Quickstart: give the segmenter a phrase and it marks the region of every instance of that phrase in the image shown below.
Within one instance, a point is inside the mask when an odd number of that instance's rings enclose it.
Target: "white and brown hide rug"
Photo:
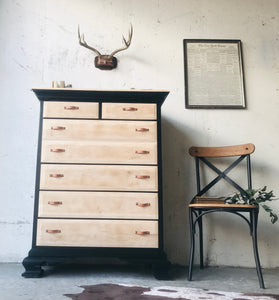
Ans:
[[[85,289],[79,294],[64,294],[73,300],[149,300],[171,300],[175,299],[180,300],[209,300],[211,299],[220,300],[279,300],[279,295],[252,293],[225,292],[219,291],[202,289],[192,288],[163,286],[150,288],[148,287],[124,285],[112,284],[100,284],[96,285],[80,286]]]

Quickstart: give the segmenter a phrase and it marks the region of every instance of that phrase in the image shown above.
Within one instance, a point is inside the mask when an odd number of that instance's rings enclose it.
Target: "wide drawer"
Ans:
[[[75,192],[53,191],[40,191],[39,198],[39,209],[38,213],[39,217],[62,218],[102,218],[125,219],[158,219],[158,193],[152,193],[108,192]]]
[[[156,104],[152,104],[132,103],[103,103],[102,106],[102,118],[105,119],[133,119],[152,120],[156,120],[157,118],[157,113]]]
[[[41,172],[40,189],[53,190],[93,190],[128,191],[158,191],[158,172],[156,166],[144,166],[114,165],[77,165],[41,164]]]
[[[158,248],[158,221],[112,220],[66,220],[44,219],[39,219],[37,229],[37,246],[51,246],[94,247],[123,247]]]
[[[157,137],[157,125],[156,121],[120,121],[98,120],[76,120],[54,119],[45,119],[43,123],[43,139],[54,140],[92,140],[127,141],[131,142],[136,141],[156,141]]]
[[[98,103],[76,102],[66,102],[57,101],[53,102],[44,102],[44,106],[43,115],[44,118],[91,118],[95,119],[99,117],[99,105]]]
[[[157,164],[157,142],[109,142],[103,141],[99,142],[89,141],[57,141],[43,140],[42,145],[41,160],[42,162],[61,163],[99,163],[122,164]]]

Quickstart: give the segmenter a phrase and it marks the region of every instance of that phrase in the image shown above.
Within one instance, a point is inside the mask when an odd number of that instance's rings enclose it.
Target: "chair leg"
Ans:
[[[203,226],[202,217],[200,217],[200,213],[201,213],[199,210],[199,217],[198,221],[199,231],[199,238],[200,254],[200,269],[203,269],[204,268],[203,255]]]
[[[260,288],[264,289],[265,288],[263,279],[261,267],[259,258],[257,240],[257,232],[258,214],[258,210],[253,210],[251,213],[252,232],[252,236],[253,246],[254,255],[256,266],[257,273],[259,281],[260,287]]]
[[[189,208],[189,214],[190,232],[190,251],[189,262],[188,279],[190,282],[192,279],[192,270],[194,257],[195,245],[195,232],[193,216],[193,212],[192,208]]]

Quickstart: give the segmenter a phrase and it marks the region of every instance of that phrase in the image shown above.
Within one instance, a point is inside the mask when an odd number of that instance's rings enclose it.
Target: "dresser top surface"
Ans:
[[[134,89],[120,90],[83,89],[63,88],[33,88],[32,90],[40,101],[83,101],[88,102],[92,101],[115,102],[130,102],[155,103],[162,104],[169,93],[169,91],[165,90],[138,90]]]
[[[32,88],[33,91],[37,90],[40,91],[73,91],[98,92],[156,92],[164,92],[169,93],[169,91],[167,90],[146,89],[106,89],[88,89],[70,88]]]

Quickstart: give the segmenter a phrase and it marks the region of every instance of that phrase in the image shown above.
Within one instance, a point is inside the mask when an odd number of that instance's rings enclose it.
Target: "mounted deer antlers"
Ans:
[[[92,47],[87,44],[84,38],[84,34],[81,35],[80,32],[79,25],[78,28],[78,34],[79,44],[84,47],[89,49],[96,53],[97,55],[94,62],[95,63],[95,67],[100,69],[103,70],[110,70],[117,67],[117,61],[116,57],[114,57],[115,54],[121,51],[128,49],[131,43],[133,33],[133,29],[132,24],[130,28],[128,40],[126,40],[123,35],[123,41],[125,45],[125,47],[120,48],[112,52],[111,54],[107,55],[103,55],[96,49]]]

